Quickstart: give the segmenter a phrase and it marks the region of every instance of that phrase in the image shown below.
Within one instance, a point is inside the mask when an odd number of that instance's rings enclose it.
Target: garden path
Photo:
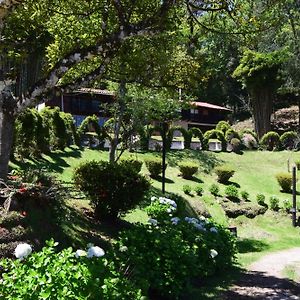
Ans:
[[[300,282],[291,281],[284,277],[282,273],[285,267],[296,264],[300,262],[300,248],[294,248],[270,254],[265,256],[250,266],[247,272],[245,272],[238,282],[227,291],[224,296],[224,300],[300,300]]]

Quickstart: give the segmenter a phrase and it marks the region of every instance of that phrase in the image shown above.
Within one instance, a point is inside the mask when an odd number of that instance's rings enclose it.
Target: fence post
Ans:
[[[293,166],[292,171],[292,177],[293,181],[292,192],[293,201],[292,214],[292,222],[294,227],[296,227],[297,223],[296,218],[296,166]]]

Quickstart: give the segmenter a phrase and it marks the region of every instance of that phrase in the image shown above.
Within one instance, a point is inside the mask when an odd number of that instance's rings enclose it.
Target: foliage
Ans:
[[[145,159],[145,164],[149,172],[151,177],[154,178],[158,178],[160,173],[162,173],[162,161],[159,159],[147,159],[146,161]],[[167,165],[166,166],[167,168]]]
[[[195,191],[198,196],[202,196],[202,195],[204,191],[203,187],[201,185],[197,185],[197,187],[196,185],[194,189]]]
[[[279,206],[279,199],[275,196],[271,196],[269,200],[270,204],[270,209],[274,211],[278,211],[280,207]]]
[[[177,204],[175,201],[165,197],[160,197],[158,198],[153,196],[151,199],[151,203],[145,209],[145,210],[149,216],[153,219],[157,220],[158,222],[162,222],[172,216],[176,215],[177,209]]]
[[[84,163],[75,169],[74,176],[74,181],[77,187],[78,187],[90,198],[92,206],[94,207],[96,216],[100,218],[102,217],[107,218],[116,218],[120,214],[125,212],[133,208],[142,201],[145,194],[148,190],[150,186],[148,180],[137,172],[136,167],[126,163],[120,164],[101,161],[89,161],[91,162]]]
[[[234,175],[235,171],[235,170],[230,167],[226,166],[216,166],[214,170],[218,178],[217,177],[217,181],[224,184],[228,183],[229,179]]]
[[[232,147],[232,151],[235,153],[240,153],[242,144],[240,140],[237,138],[232,138],[230,142],[230,143]]]
[[[240,140],[240,136],[239,136],[238,132],[237,132],[231,128],[230,128],[226,130],[225,134],[225,138],[228,143],[230,143],[233,138],[235,138],[239,140]]]
[[[190,145],[192,137],[196,137],[200,139],[199,140],[201,144],[202,149],[204,149],[207,147],[204,144],[204,140],[202,131],[199,128],[193,127],[189,129],[188,132],[189,135],[188,136],[189,139],[187,140],[185,140],[185,148],[188,149],[190,148]]]
[[[240,194],[241,194],[241,198],[245,201],[248,201],[249,199],[249,193],[246,191],[241,191]]]
[[[102,257],[94,258],[80,257],[76,258],[74,253],[71,248],[65,249],[60,252],[54,251],[57,244],[51,239],[44,248],[39,252],[34,253],[28,257],[23,261],[19,260],[15,261],[8,259],[1,260],[0,265],[3,271],[2,276],[2,283],[0,286],[0,293],[1,299],[10,299],[14,300],[19,299],[29,300],[48,299],[56,299],[60,300],[69,299],[79,300],[84,299],[142,299],[141,291],[137,289],[121,274],[116,269],[113,263]]]
[[[237,187],[233,185],[228,185],[227,187],[226,185],[225,191],[225,195],[230,199],[235,201],[239,199],[239,193]]]
[[[213,275],[217,270],[221,270],[231,265],[234,259],[235,250],[234,243],[234,239],[230,232],[206,219],[185,218],[185,220],[170,217],[162,223],[155,223],[152,219],[148,221],[153,225],[144,225],[140,224],[129,230],[122,233],[117,245],[117,249],[124,249],[126,246],[126,251],[118,253],[122,268],[128,268],[134,282],[145,291],[152,290],[156,295],[176,299],[188,288],[188,284],[195,277],[203,278],[209,275]]]
[[[216,126],[216,130],[221,131],[222,131],[225,136],[227,134],[225,133],[229,130],[231,130],[231,125],[226,121],[219,121],[217,125]]]
[[[283,206],[286,212],[289,213],[290,213],[291,210],[293,206],[292,205],[291,201],[286,199],[283,201]]]
[[[220,190],[218,185],[213,183],[209,188],[209,191],[212,195],[217,196],[219,195]]]
[[[283,149],[291,150],[295,148],[298,137],[297,133],[293,131],[289,131],[284,133],[280,136],[280,142]]]
[[[120,164],[122,165],[126,168],[131,168],[137,173],[139,173],[141,170],[143,163],[143,162],[139,160],[132,157],[125,159],[121,159],[119,163]]]
[[[195,163],[187,162],[183,162],[178,164],[181,174],[184,179],[191,179],[196,172],[197,174],[198,168],[198,167]]]
[[[267,210],[267,207],[251,203],[241,203],[227,202],[223,202],[222,205],[226,215],[231,218],[235,218],[239,216],[245,216],[248,218],[255,218],[256,216],[264,214]]]
[[[167,133],[167,149],[170,149],[173,139],[174,132],[179,131],[182,135],[184,139],[185,147],[186,148],[190,148],[188,147],[187,147],[189,142],[191,138],[190,139],[190,134],[187,130],[180,126],[173,126],[175,127],[170,127]]]
[[[266,198],[264,194],[259,193],[259,194],[256,195],[256,199],[258,204],[262,206],[266,206],[265,200]]]
[[[258,147],[258,143],[256,138],[253,134],[249,133],[245,132],[247,133],[243,133],[241,139],[242,143],[246,148],[251,150],[259,148]]]
[[[186,185],[183,185],[182,189],[185,194],[190,195],[191,195],[192,191],[192,187],[190,185],[184,184]]]
[[[226,149],[226,142],[225,137],[223,132],[219,130],[213,129],[214,130],[209,130],[205,132],[204,137],[204,145],[206,145],[207,146],[210,139],[216,138],[217,139],[222,143],[222,150],[225,151]]]
[[[292,182],[292,175],[289,173],[282,172],[277,174],[276,173],[276,177],[277,181],[281,188],[283,192],[291,192]]]
[[[260,145],[264,148],[265,148],[270,151],[275,150],[279,150],[280,148],[280,138],[279,134],[273,131],[271,131],[263,135],[260,141]]]

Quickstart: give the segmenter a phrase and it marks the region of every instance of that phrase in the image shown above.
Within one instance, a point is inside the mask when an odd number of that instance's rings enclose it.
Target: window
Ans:
[[[198,109],[190,109],[190,113],[195,115],[196,114],[200,113],[199,112]]]

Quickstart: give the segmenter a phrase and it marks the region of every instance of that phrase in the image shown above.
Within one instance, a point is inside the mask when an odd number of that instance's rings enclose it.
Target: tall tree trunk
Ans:
[[[257,134],[259,139],[266,133],[271,130],[271,118],[273,103],[273,98],[274,94],[272,90],[268,88],[262,88],[258,90],[253,90],[250,95],[251,98],[252,112],[253,117],[255,126],[255,130]]]
[[[15,119],[13,115],[10,111],[6,111],[3,107],[3,105],[1,105],[0,110],[0,179],[6,180],[8,172],[8,166],[10,158],[13,141],[14,127],[14,125]]]
[[[123,121],[123,117],[125,108],[125,102],[124,104],[125,99],[126,89],[126,84],[124,80],[121,80],[121,82],[119,88],[119,110],[117,113],[116,120],[114,128],[114,136],[111,141],[111,146],[109,156],[109,160],[111,163],[116,161],[116,153],[117,147],[119,143],[119,139],[122,121]]]

